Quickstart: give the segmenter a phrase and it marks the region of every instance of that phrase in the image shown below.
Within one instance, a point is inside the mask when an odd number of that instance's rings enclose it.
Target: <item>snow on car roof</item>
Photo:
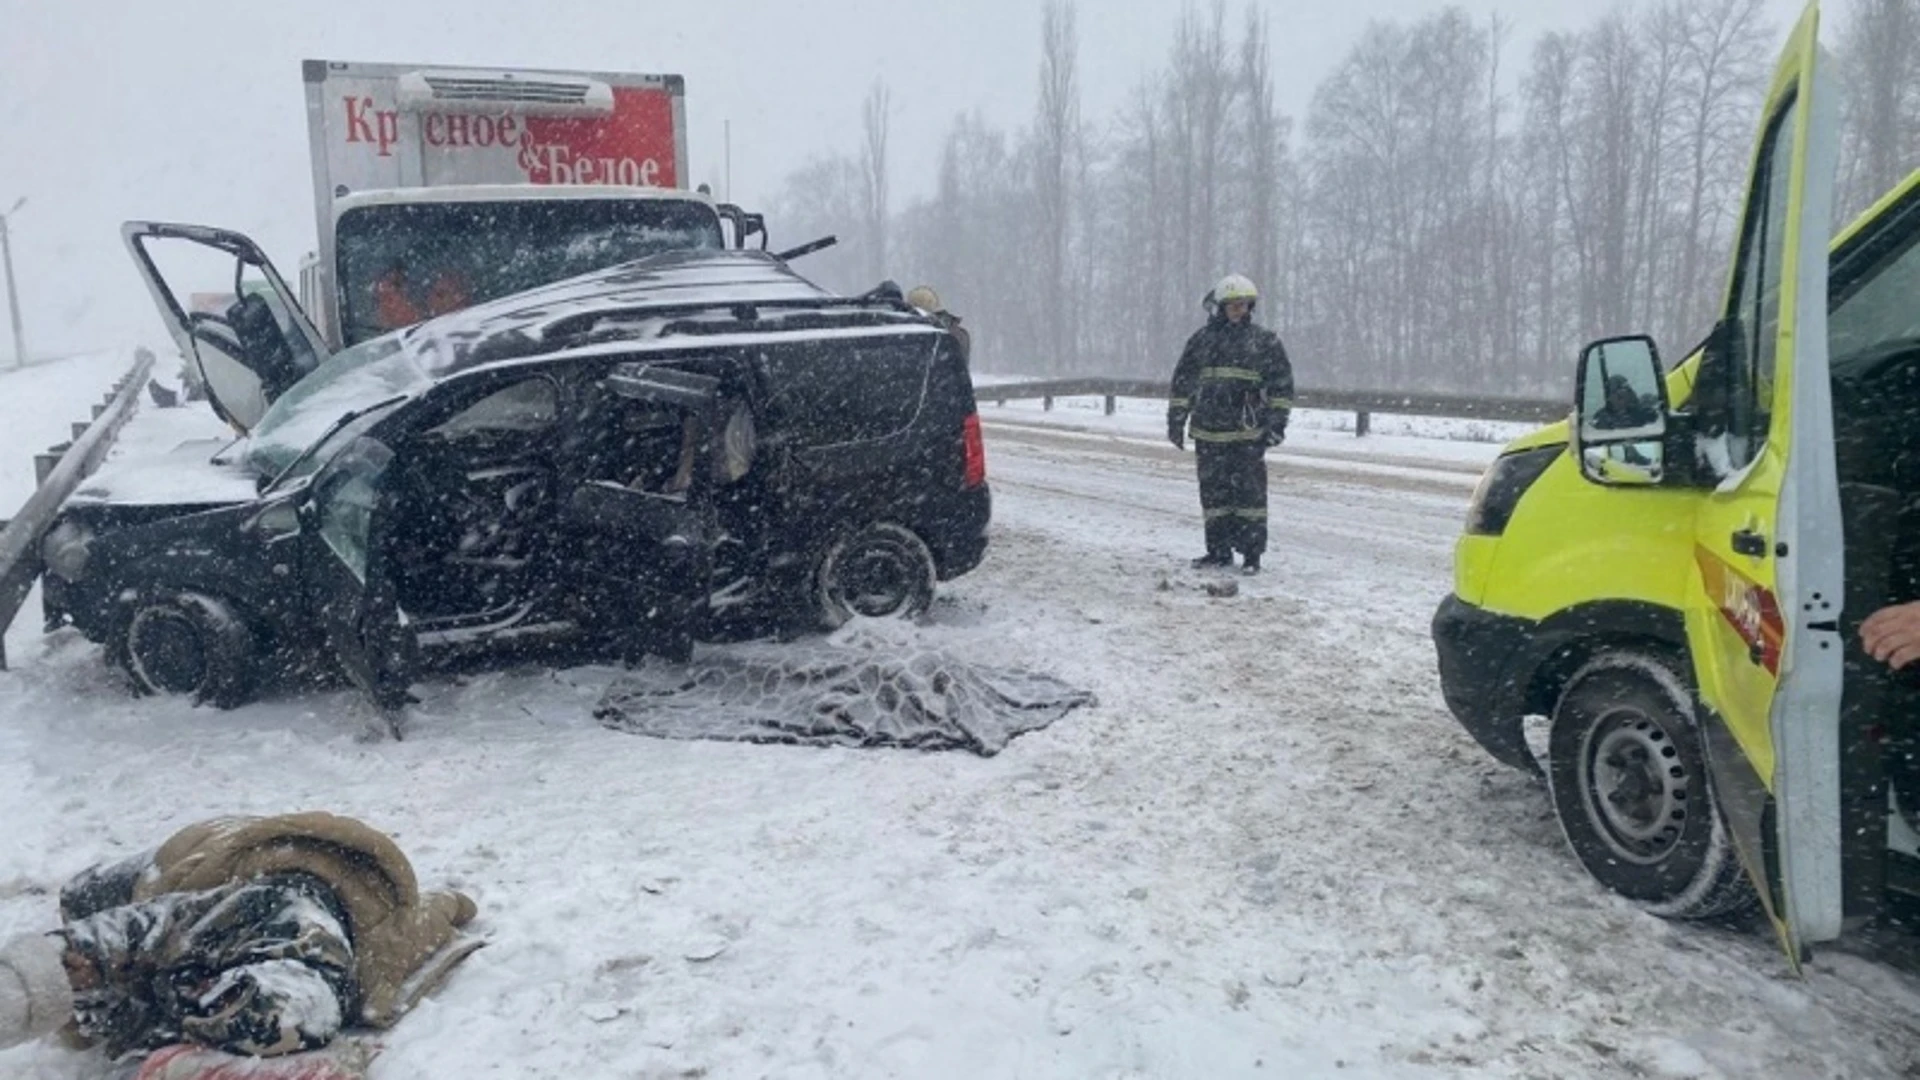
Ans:
[[[422,371],[436,380],[491,363],[570,350],[568,346],[617,341],[629,348],[702,323],[744,323],[737,332],[779,335],[799,333],[824,336],[836,328],[802,324],[798,316],[833,312],[846,320],[906,331],[934,326],[900,301],[841,297],[800,276],[781,260],[762,251],[673,251],[508,296],[424,322],[404,332],[402,341]],[[689,334],[684,347],[718,346],[722,343],[704,334]]]
[[[267,412],[246,443],[246,458],[256,470],[272,475],[348,411],[394,397],[415,395],[446,379],[498,366],[625,354],[727,348],[796,340],[839,340],[903,334],[933,336],[945,332],[901,301],[841,297],[807,280],[770,254],[750,251],[682,251],[665,253],[480,304],[343,350],[293,386]],[[834,312],[838,325],[821,325],[820,315]],[[753,320],[740,319],[742,308],[754,308]]]

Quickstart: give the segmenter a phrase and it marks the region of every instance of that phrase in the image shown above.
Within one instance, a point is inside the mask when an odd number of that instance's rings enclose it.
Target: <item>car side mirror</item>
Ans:
[[[313,487],[309,486],[296,494],[291,503],[291,508],[298,528],[307,532],[317,532],[320,522],[320,509],[314,495]]]
[[[266,506],[246,524],[249,529],[259,534],[264,542],[272,544],[298,536],[302,533],[308,515],[304,511],[304,500],[283,500]]]
[[[1636,335],[1594,341],[1583,350],[1578,367],[1576,406],[1571,426],[1572,443],[1584,478],[1607,486],[1657,486],[1664,481],[1666,469],[1665,452],[1668,427],[1668,401],[1657,348],[1649,336]]]

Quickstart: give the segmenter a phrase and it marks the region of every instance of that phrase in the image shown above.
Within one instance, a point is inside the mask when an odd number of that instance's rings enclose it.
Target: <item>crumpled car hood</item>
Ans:
[[[183,510],[249,502],[257,497],[253,475],[223,454],[218,465],[212,459],[229,443],[216,439],[186,441],[165,454],[134,459],[109,460],[72,494],[67,505],[176,506]]]

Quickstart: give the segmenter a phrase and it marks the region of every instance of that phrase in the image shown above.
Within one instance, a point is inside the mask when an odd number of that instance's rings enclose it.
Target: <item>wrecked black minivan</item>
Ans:
[[[889,294],[841,298],[804,280],[773,254],[737,251],[671,252],[476,306],[328,355],[277,272],[245,236],[200,227],[130,223],[125,236],[187,361],[238,438],[229,444],[189,443],[158,460],[110,462],[71,498],[45,539],[43,594],[49,628],[69,623],[109,650],[143,692],[186,694],[223,707],[248,700],[264,670],[300,670],[328,658],[385,709],[398,708],[416,671],[454,661],[513,662],[561,655],[686,656],[695,638],[742,628],[834,625],[853,616],[917,615],[931,603],[935,583],[971,571],[983,558],[991,504],[972,384],[953,336]],[[224,306],[173,287],[156,250],[183,244],[231,263]]]

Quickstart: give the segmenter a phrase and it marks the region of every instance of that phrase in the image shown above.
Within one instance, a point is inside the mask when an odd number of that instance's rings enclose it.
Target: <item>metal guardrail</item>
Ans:
[[[1547,423],[1563,419],[1572,411],[1569,401],[1388,391],[1297,390],[1292,403],[1297,408],[1356,413],[1355,435],[1367,435],[1373,413],[1490,421]],[[1113,415],[1117,397],[1167,399],[1170,385],[1164,381],[1089,377],[982,385],[975,388],[976,399],[1003,405],[1008,401],[1041,399],[1049,410],[1055,398],[1103,396],[1106,415]]]
[[[61,506],[103,459],[145,388],[155,361],[154,354],[144,348],[136,351],[136,364],[116,382],[101,404],[93,405],[91,421],[73,424],[73,438],[35,457],[38,488],[0,532],[0,669],[5,669],[4,631],[10,627],[41,571],[40,552],[42,540]]]

